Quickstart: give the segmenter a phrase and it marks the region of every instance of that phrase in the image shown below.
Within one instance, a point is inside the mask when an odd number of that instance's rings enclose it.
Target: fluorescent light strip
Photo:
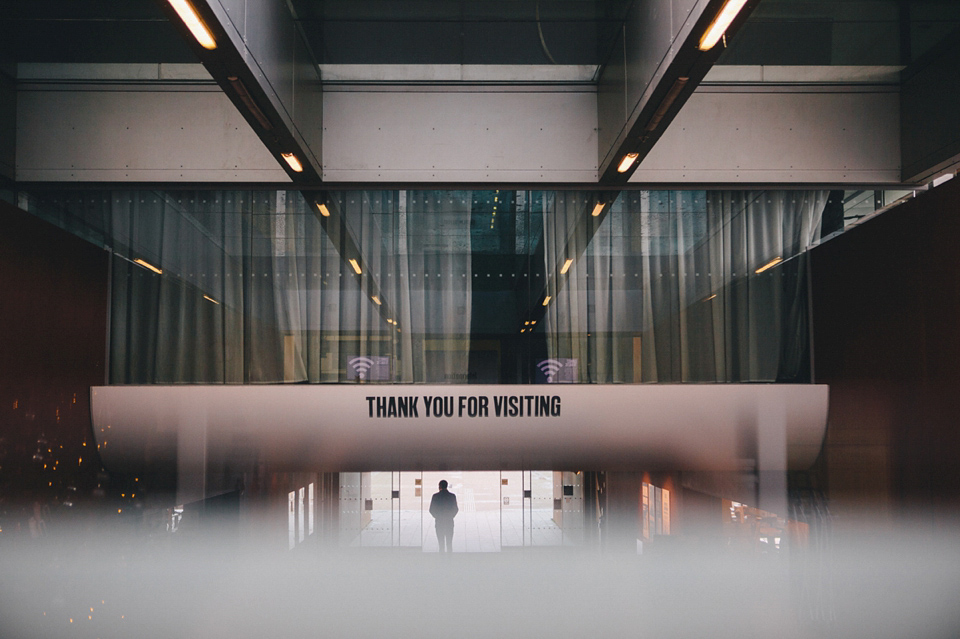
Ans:
[[[649,133],[655,130],[665,116],[667,112],[689,81],[689,77],[679,77],[674,83],[647,125],[644,129]]]
[[[571,266],[574,260],[572,258],[568,258],[565,262],[563,266],[560,271],[560,274],[563,275],[567,273],[567,272]]]
[[[258,106],[250,95],[242,81],[236,76],[228,76],[227,79],[231,84],[240,99],[265,130],[270,131],[273,129],[272,124]]]
[[[709,50],[716,45],[737,15],[746,3],[747,0],[728,0],[708,28],[702,37],[699,44],[699,50],[704,51]]]
[[[754,272],[757,274],[759,274],[778,264],[783,261],[782,257],[777,257]]]
[[[361,267],[356,259],[350,258],[348,261],[354,270],[358,275],[363,273],[362,272]]]
[[[217,46],[216,42],[212,34],[191,4],[185,0],[169,0],[170,4],[195,38],[203,48],[210,50],[214,50]]]
[[[298,173],[303,171],[303,166],[300,161],[294,153],[282,153],[281,155],[293,171],[298,172]]]
[[[162,274],[162,270],[159,268],[149,263],[142,259],[139,258],[134,260],[135,263],[141,266],[158,274]]]
[[[323,217],[330,217],[330,212],[327,206],[323,203],[317,203],[318,210]]]
[[[207,300],[213,303],[218,305],[220,304],[218,301],[211,297],[207,295],[202,296]]]
[[[595,217],[599,216],[603,209],[606,204],[605,202],[598,202],[594,207],[591,215]]]
[[[630,168],[638,158],[638,153],[627,153],[623,158],[617,168],[618,173],[623,173],[630,169]]]

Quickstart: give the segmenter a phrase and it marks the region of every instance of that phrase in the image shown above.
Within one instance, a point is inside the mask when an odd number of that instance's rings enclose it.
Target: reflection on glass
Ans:
[[[159,191],[63,192],[32,196],[32,210],[112,250],[111,383],[590,383],[803,381],[807,378],[806,283],[803,252],[825,234],[842,228],[846,208],[838,191],[623,191],[594,218],[597,195],[589,191],[488,190],[344,191],[325,193],[326,217],[298,191]],[[160,275],[134,264],[137,259],[158,267]]]

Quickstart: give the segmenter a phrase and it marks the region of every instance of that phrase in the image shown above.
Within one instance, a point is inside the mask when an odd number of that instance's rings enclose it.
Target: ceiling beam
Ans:
[[[704,52],[699,47],[702,36],[727,4],[727,0],[652,0],[633,4],[613,55],[601,75],[598,88],[598,141],[600,185],[621,186],[627,183],[632,173],[657,142],[664,131],[722,52],[727,38],[741,25],[759,0],[749,0],[736,16],[719,43]],[[620,164],[628,154],[636,154],[631,164],[624,168]]]
[[[191,32],[168,0],[157,0],[206,68],[296,185],[318,185],[321,179],[322,121],[322,91],[318,69],[287,3],[283,0],[254,1],[250,0],[183,0],[192,6],[213,37],[215,48],[204,47]],[[298,170],[284,160],[289,153],[296,158],[302,168]]]

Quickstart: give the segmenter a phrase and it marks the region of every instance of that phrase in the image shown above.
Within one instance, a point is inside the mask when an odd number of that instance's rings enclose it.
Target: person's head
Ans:
[[[448,482],[446,480],[442,480],[439,482],[439,486],[440,490],[446,490],[448,486]]]

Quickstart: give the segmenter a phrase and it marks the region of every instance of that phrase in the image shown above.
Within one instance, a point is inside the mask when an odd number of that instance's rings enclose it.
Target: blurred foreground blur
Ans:
[[[950,638],[960,633],[960,535],[918,535],[865,524],[836,534],[817,549],[793,547],[783,554],[760,554],[678,540],[642,554],[604,551],[597,548],[525,548],[497,553],[440,555],[395,548],[330,548],[306,543],[289,552],[251,536],[221,535],[212,525],[204,534],[145,536],[119,528],[64,529],[37,539],[23,539],[0,546],[0,636],[15,638],[94,637],[350,637],[554,637],[865,638]]]

